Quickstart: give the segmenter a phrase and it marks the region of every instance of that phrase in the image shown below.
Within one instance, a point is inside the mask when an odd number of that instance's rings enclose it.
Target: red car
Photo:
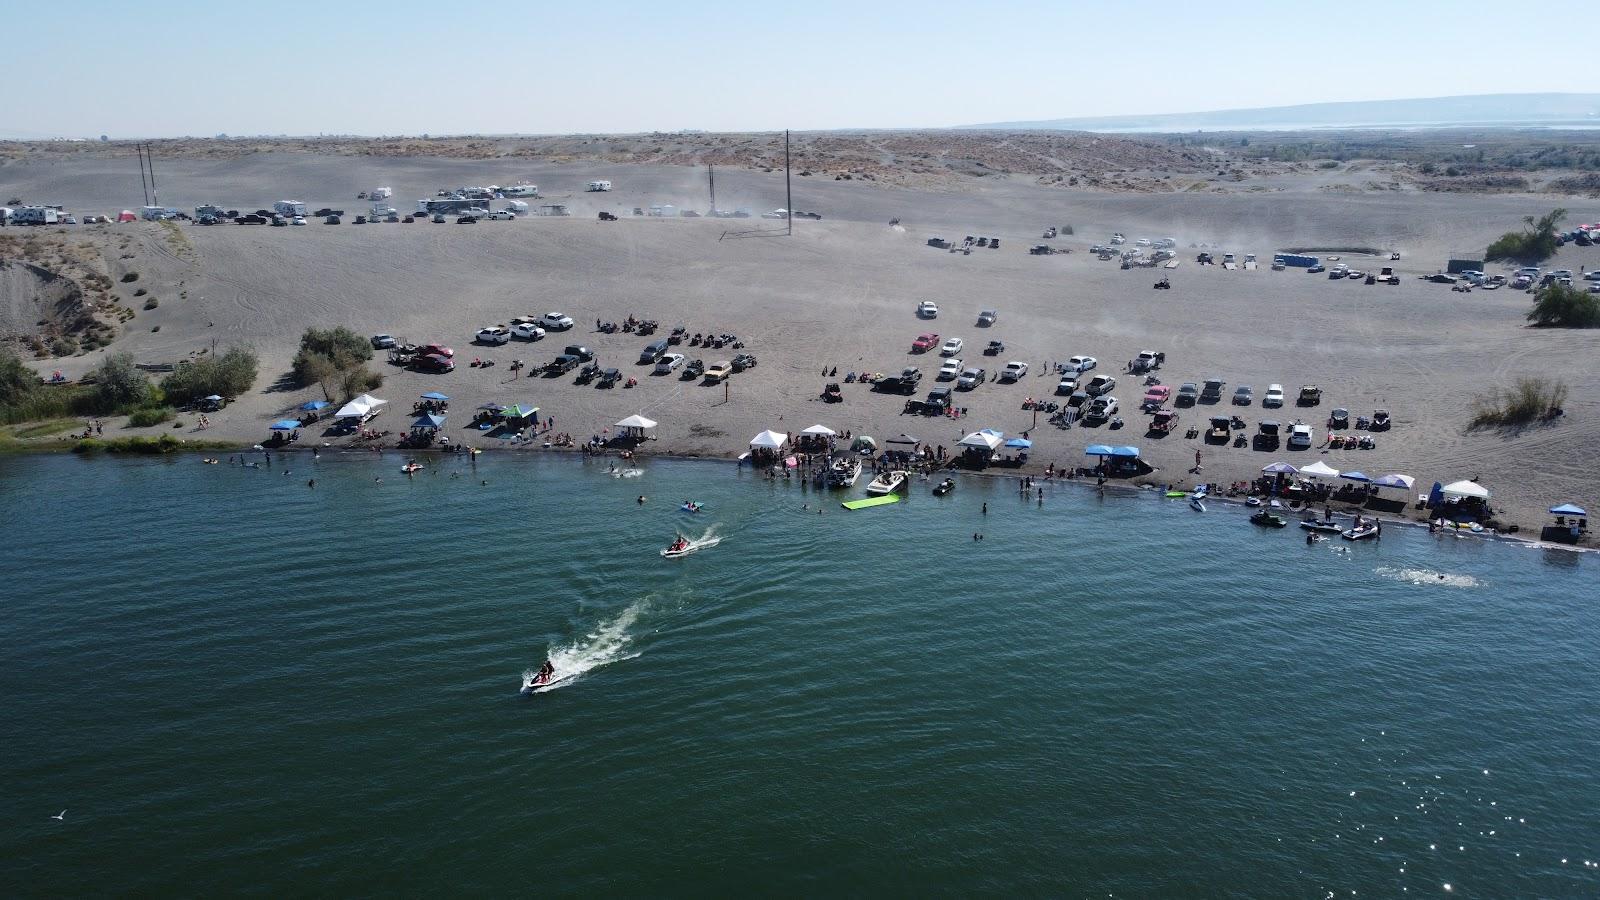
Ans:
[[[912,342],[912,352],[926,352],[938,346],[940,339],[938,334],[932,333],[922,333]]]
[[[421,356],[418,360],[418,367],[425,370],[440,373],[452,372],[455,365],[452,357],[437,353]]]
[[[423,356],[440,356],[453,359],[454,353],[453,349],[436,343],[432,343],[421,346],[419,353]]]
[[[1171,394],[1170,388],[1165,385],[1154,385],[1147,389],[1143,397],[1142,406],[1147,410],[1155,410],[1160,408],[1169,398]]]

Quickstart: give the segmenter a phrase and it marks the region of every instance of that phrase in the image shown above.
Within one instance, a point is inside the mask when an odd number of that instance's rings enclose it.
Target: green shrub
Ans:
[[[180,404],[188,404],[200,398],[214,394],[230,398],[236,397],[246,392],[253,386],[258,374],[259,362],[257,352],[249,346],[233,346],[218,355],[181,363],[175,371],[162,380],[161,388],[169,401]]]
[[[154,426],[175,418],[175,410],[169,406],[147,407],[135,410],[128,416],[128,427],[138,428]]]
[[[1554,254],[1558,248],[1557,237],[1557,228],[1567,211],[1563,208],[1558,208],[1537,219],[1531,216],[1525,217],[1526,228],[1520,232],[1508,232],[1491,244],[1486,251],[1486,259],[1491,260],[1502,260],[1527,263],[1541,262]]]
[[[108,356],[90,374],[88,380],[93,382],[103,410],[107,412],[145,405],[151,398],[152,387],[146,375],[136,367],[133,356],[128,353],[119,353]]]
[[[144,310],[152,310],[158,308],[159,304],[159,300],[154,296],[150,296],[144,304]]]
[[[121,278],[121,283],[132,283],[139,280],[140,276],[139,272],[129,272],[124,274]]]
[[[1548,421],[1560,415],[1568,393],[1568,385],[1542,377],[1524,377],[1519,379],[1511,390],[1493,389],[1487,394],[1473,399],[1473,415],[1469,421],[1469,429],[1514,427]]]
[[[370,341],[346,327],[341,326],[331,329],[306,329],[291,369],[291,379],[299,387],[320,384],[327,400],[334,400],[335,388],[347,388],[360,373],[365,373],[365,379],[370,380],[372,374],[365,371],[365,364],[373,355]]]
[[[1540,327],[1595,328],[1600,326],[1600,295],[1591,294],[1577,288],[1559,284],[1552,284],[1536,291],[1533,307],[1526,316],[1529,321]]]

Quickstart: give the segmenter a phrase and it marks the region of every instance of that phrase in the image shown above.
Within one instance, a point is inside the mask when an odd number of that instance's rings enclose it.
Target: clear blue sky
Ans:
[[[1582,89],[1584,41],[1557,39],[1565,26],[1578,27],[1577,6],[1556,4],[1522,17],[1485,2],[1212,2],[1191,13],[1189,4],[1092,2],[682,2],[427,2],[95,0],[8,1],[3,19],[11,71],[0,104],[0,135],[139,136],[339,132],[363,134],[806,129],[936,126],[1073,116],[1177,112],[1309,102]]]

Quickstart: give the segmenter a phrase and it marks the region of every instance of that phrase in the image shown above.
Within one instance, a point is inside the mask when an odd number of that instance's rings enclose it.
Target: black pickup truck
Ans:
[[[580,365],[582,361],[576,356],[568,354],[562,354],[544,367],[545,374],[556,376],[563,375]]]
[[[910,395],[915,393],[922,377],[921,371],[913,367],[907,367],[899,375],[882,378],[874,386],[874,390],[885,393],[895,393]]]

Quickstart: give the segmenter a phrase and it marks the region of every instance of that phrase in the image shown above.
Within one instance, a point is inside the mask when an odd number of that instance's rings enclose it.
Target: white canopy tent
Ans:
[[[1328,465],[1320,460],[1318,460],[1307,466],[1300,467],[1298,471],[1300,475],[1312,477],[1327,477],[1331,478],[1340,476],[1340,471]]]
[[[635,414],[615,423],[614,427],[623,428],[632,428],[647,429],[656,427],[658,423],[655,421],[641,415]]]
[[[755,436],[750,442],[749,446],[754,449],[761,449],[778,450],[787,444],[787,434],[767,430]]]
[[[1000,447],[1004,440],[1004,433],[991,429],[985,429],[968,434],[958,442],[958,446],[966,448],[987,450],[992,452]]]
[[[388,401],[373,397],[368,394],[362,394],[340,408],[335,414],[335,418],[364,418],[375,413],[381,406],[386,405]]]
[[[811,436],[833,437],[837,435],[836,431],[828,427],[821,424],[815,424],[803,430],[800,434]]]
[[[1482,500],[1487,500],[1490,496],[1490,491],[1478,483],[1468,480],[1463,480],[1445,485],[1441,488],[1441,494],[1447,498],[1470,498]]]

